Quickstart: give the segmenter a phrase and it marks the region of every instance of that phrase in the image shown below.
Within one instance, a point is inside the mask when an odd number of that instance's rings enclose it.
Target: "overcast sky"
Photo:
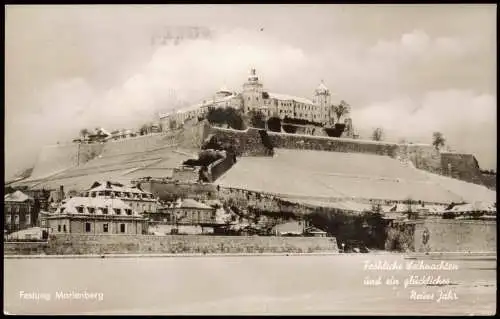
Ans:
[[[363,136],[369,137],[375,127],[384,128],[386,140],[431,143],[432,132],[441,130],[452,150],[474,153],[482,168],[496,168],[496,7],[491,5],[282,5],[54,6],[6,6],[6,13],[5,137],[6,175],[34,164],[41,145],[72,140],[83,127],[136,128],[144,121],[153,119],[157,112],[200,100],[224,85],[239,92],[251,67],[255,67],[264,87],[271,92],[310,97],[321,80],[336,94],[335,98],[346,100],[351,106],[354,127]],[[162,35],[173,39],[162,45],[156,40]],[[200,27],[198,36],[189,33],[188,27]]]

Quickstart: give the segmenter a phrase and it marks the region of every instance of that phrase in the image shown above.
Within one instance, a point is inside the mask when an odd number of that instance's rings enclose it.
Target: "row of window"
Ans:
[[[11,215],[9,214],[8,213],[5,217],[5,223],[7,224],[11,224]],[[20,217],[19,215],[15,215],[14,218],[14,224],[19,225],[20,223]],[[25,222],[26,224],[30,224],[31,222],[31,215],[25,215]]]
[[[106,215],[110,213],[110,209],[106,207],[101,207],[97,208],[93,207],[89,207],[77,206],[76,209],[78,213],[83,214],[85,213],[85,207],[89,214],[96,214],[98,209],[99,210],[100,210],[102,214]],[[129,215],[129,216],[133,214],[132,209],[123,209],[115,208],[111,210],[117,215],[121,215],[123,210],[125,215]],[[61,215],[65,211],[65,207],[61,207],[60,211]]]
[[[85,223],[85,232],[92,232],[92,223],[87,223],[89,222]],[[58,232],[67,232],[67,227],[64,223],[64,225],[58,225]],[[122,233],[126,233],[126,224],[122,224],[124,223],[120,224],[119,225],[119,232]],[[109,224],[105,223],[106,224],[102,224],[102,232],[107,233],[109,232]]]
[[[134,209],[134,207],[137,211],[141,212],[139,211],[147,212],[145,211],[152,212],[153,212],[154,204],[148,204],[132,202],[128,202],[129,205]]]
[[[198,217],[198,219],[201,219],[201,217],[206,217],[208,214],[204,212],[203,213],[199,211],[197,212],[193,211],[189,212],[185,211],[181,211],[176,214],[177,218],[181,217],[185,218],[189,216],[188,215],[193,219],[196,217]],[[211,212],[210,216],[213,218],[215,218],[216,214],[216,212]]]
[[[19,205],[5,205],[6,212],[8,212],[19,213],[21,210],[21,206]],[[31,212],[32,207],[29,205],[27,205],[27,211],[30,212]]]
[[[92,197],[92,198],[104,196],[114,196],[115,198],[132,199],[154,199],[154,196],[151,194],[146,194],[142,193],[142,194],[126,192],[110,191],[102,191],[98,192],[88,192],[84,193],[84,197]]]

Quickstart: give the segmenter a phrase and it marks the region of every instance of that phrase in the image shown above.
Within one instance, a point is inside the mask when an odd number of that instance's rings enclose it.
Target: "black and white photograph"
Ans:
[[[417,315],[496,315],[497,299],[497,173],[496,4],[309,4],[5,5],[4,200],[3,314],[8,315]]]

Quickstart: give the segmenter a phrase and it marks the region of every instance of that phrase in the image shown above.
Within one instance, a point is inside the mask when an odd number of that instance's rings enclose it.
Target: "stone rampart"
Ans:
[[[496,221],[470,220],[429,219],[415,224],[414,243],[415,252],[497,252]],[[424,233],[427,229],[428,236],[426,241]]]
[[[90,254],[142,254],[181,253],[301,253],[326,252],[337,252],[338,248],[335,238],[329,237],[286,237],[264,236],[223,236],[201,235],[171,235],[163,236],[141,235],[58,235],[50,240],[48,245],[44,249],[44,253],[48,255],[66,255],[73,254],[77,255]],[[11,249],[8,254],[16,254]]]
[[[283,133],[271,132],[267,132],[266,142],[260,134],[261,130],[253,128],[248,128],[243,131],[207,126],[208,131],[207,136],[215,139],[220,142],[229,143],[234,146],[238,154],[242,156],[263,156],[270,155],[269,149],[269,145],[264,145],[264,142],[269,143],[272,148],[315,150],[337,152],[360,153],[379,155],[392,157],[408,163],[416,168],[439,174],[442,173],[442,155],[430,145],[426,144],[402,144],[386,142],[322,136]]]
[[[481,185],[485,184],[483,180],[481,171],[477,161],[475,157],[471,154],[445,153],[441,153],[441,167],[443,174],[454,178]]]

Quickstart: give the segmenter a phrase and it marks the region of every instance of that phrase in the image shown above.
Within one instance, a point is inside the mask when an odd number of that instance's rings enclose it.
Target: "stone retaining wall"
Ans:
[[[414,237],[414,247],[416,252],[497,252],[496,237],[496,221],[466,220],[438,220],[426,220],[420,223],[416,223]],[[426,229],[429,235],[427,243],[424,243],[423,237]]]
[[[46,250],[47,250],[49,246],[48,242],[4,242],[4,255],[23,255],[40,254],[44,254]]]
[[[45,254],[49,255],[86,254],[139,254],[180,253],[299,253],[328,252],[337,252],[338,248],[335,238],[329,237],[295,237],[225,236],[197,235],[174,235],[160,236],[138,235],[134,236],[126,235],[59,235],[49,241],[49,245],[43,248]],[[16,254],[15,250],[9,249],[5,254]],[[28,250],[23,250],[24,254],[29,254]]]
[[[485,184],[477,161],[475,157],[471,154],[443,153],[441,155],[441,167],[443,174],[454,178],[481,185]]]

